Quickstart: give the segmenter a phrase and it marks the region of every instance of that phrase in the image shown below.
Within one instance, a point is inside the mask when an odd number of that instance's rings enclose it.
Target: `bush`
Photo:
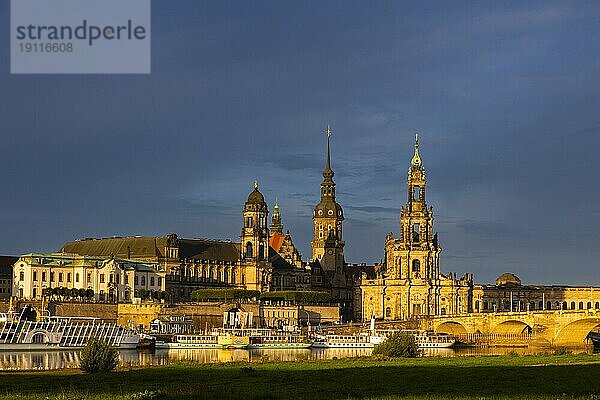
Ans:
[[[263,301],[267,300],[272,301],[290,301],[302,304],[317,304],[328,303],[331,301],[331,297],[328,292],[312,291],[275,291],[262,293],[260,297]]]
[[[90,338],[81,353],[80,360],[80,369],[88,373],[107,372],[114,370],[118,363],[119,355],[118,350],[110,345],[108,341],[98,338]]]
[[[373,355],[378,355],[395,358],[412,358],[420,356],[422,352],[418,347],[414,336],[408,333],[398,332],[394,332],[389,335],[385,341],[374,348]]]
[[[260,294],[260,292],[256,290],[232,289],[227,288],[225,289],[202,289],[193,291],[191,295],[192,299],[199,301],[214,300],[220,301],[233,300],[243,300],[247,299],[258,298]]]

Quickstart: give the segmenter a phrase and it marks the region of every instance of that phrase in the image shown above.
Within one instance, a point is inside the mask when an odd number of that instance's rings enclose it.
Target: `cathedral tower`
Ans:
[[[273,213],[270,226],[269,226],[271,235],[272,234],[282,234],[283,230],[283,226],[281,221],[281,217],[279,207],[277,199],[274,206],[274,208]]]
[[[434,280],[438,279],[439,273],[439,256],[441,249],[438,244],[437,237],[433,232],[433,212],[432,207],[428,207],[426,201],[426,174],[419,153],[418,133],[415,137],[414,154],[408,171],[407,186],[407,201],[406,206],[401,207],[400,224],[400,239],[395,239],[388,253],[388,275],[392,278],[401,279]],[[394,254],[395,259],[389,259],[390,254]],[[402,250],[401,253],[392,249]]]
[[[314,236],[311,242],[312,252],[312,260],[319,261],[324,271],[337,272],[341,272],[344,265],[344,243],[342,233],[342,223],[344,219],[342,207],[336,202],[335,193],[335,184],[333,180],[334,173],[331,167],[330,140],[332,132],[328,126],[326,133],[327,135],[327,147],[326,166],[322,173],[323,179],[321,186],[321,199],[314,209],[313,216]]]
[[[254,181],[254,189],[248,197],[243,210],[243,226],[241,234],[241,258],[244,269],[242,277],[242,283],[247,289],[254,290],[265,290],[269,287],[270,275],[270,269],[268,260],[269,256],[269,230],[267,226],[268,207],[263,196],[258,188],[258,181]]]

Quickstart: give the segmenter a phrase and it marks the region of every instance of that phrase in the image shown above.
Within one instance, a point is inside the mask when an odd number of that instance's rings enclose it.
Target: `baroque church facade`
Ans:
[[[419,153],[418,134],[415,139],[414,155],[411,161],[407,178],[407,204],[401,207],[399,237],[394,237],[391,233],[386,236],[384,262],[376,270],[375,276],[369,277],[367,273],[362,272],[356,286],[354,302],[354,312],[357,319],[367,319],[373,316],[378,319],[393,320],[402,320],[422,316],[453,314],[472,312],[473,286],[473,277],[469,273],[458,279],[453,273],[443,274],[440,270],[440,255],[442,249],[434,229],[433,208],[426,203],[426,173]]]

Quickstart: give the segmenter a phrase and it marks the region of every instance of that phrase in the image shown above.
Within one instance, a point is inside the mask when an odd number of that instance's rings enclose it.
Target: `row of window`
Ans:
[[[264,243],[260,242],[262,243],[259,243],[258,255],[259,259],[266,260],[268,257],[268,251],[265,247]],[[253,252],[253,246],[251,242],[247,242],[246,245],[245,258],[249,258],[253,257],[254,253]]]
[[[236,282],[236,271],[231,271],[231,275],[227,269],[222,272],[219,268],[216,272],[216,277],[213,269],[209,269],[207,274],[207,269],[202,269],[201,276],[199,276],[198,269],[189,270],[185,268],[180,269],[180,274],[182,278],[192,278],[196,281],[215,282],[213,281],[219,282],[230,283],[229,279],[231,278],[231,284]]]
[[[515,301],[513,305],[512,310],[517,311],[527,311],[527,304],[529,305],[529,310],[533,311],[536,310],[573,310],[580,309],[578,310],[591,309],[600,309],[600,302],[591,303],[591,301],[585,302],[581,301],[577,303],[573,301],[569,304],[566,302],[554,301],[556,302],[548,301],[547,300],[545,309],[543,301],[535,302],[533,301],[528,303],[525,302]],[[510,303],[511,302],[507,300],[497,302],[499,303],[483,301],[483,311],[492,310],[511,310]],[[479,311],[479,301],[475,301],[475,308]]]
[[[246,228],[251,228],[253,225],[253,218],[251,217],[247,217],[246,220]],[[266,223],[266,218],[264,217],[260,217],[259,220],[259,226],[260,228],[264,228]]]
[[[282,317],[286,318],[295,317],[295,312],[293,311],[272,311],[266,310],[264,315],[263,316],[268,318],[269,317],[276,317],[280,318]]]
[[[72,274],[69,272],[65,274],[59,271],[58,276],[58,283],[64,282],[64,278],[66,277],[66,282],[70,283],[72,279]],[[109,282],[112,283],[120,284],[120,274],[109,274]],[[38,271],[33,271],[32,281],[37,282],[38,280]],[[55,272],[51,271],[49,274],[50,282],[55,282]],[[20,282],[25,280],[25,272],[20,270],[19,277]],[[41,281],[46,282],[47,274],[44,270],[41,273]],[[105,283],[105,274],[99,274],[99,283]],[[75,272],[75,283],[80,283],[80,274]],[[92,273],[87,273],[87,283],[92,283]],[[146,286],[146,277],[142,275],[141,278],[141,285]],[[155,286],[155,279],[152,275],[150,278],[150,286]],[[157,277],[157,286],[162,286],[162,277]],[[124,276],[124,284],[129,284],[129,278],[126,273]],[[138,277],[137,274],[134,278],[134,284],[138,286]]]

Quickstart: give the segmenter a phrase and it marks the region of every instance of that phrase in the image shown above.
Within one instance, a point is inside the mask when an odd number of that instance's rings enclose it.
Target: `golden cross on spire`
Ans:
[[[330,124],[329,126],[328,124],[327,129],[325,133],[327,134],[328,138],[329,137],[331,136],[333,132],[332,131],[330,128]]]
[[[415,146],[414,155],[411,161],[411,164],[414,166],[420,167],[422,163],[419,153],[418,147],[419,149],[418,140],[418,133],[415,133]]]
[[[254,181],[254,189],[257,190],[258,190],[258,181],[256,178]]]

